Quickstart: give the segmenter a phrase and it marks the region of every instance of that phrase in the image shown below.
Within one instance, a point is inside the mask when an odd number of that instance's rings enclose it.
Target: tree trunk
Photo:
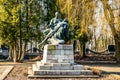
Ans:
[[[9,50],[9,55],[7,59],[8,60],[12,60],[13,56],[12,58],[13,54],[12,56],[12,47],[10,45]]]
[[[25,46],[24,44],[23,52],[22,53],[19,61],[22,62],[23,62],[24,57],[27,45],[27,41],[25,41]]]
[[[94,39],[95,45],[94,46],[94,50],[97,51],[97,46],[98,48],[97,44],[97,40],[95,34],[94,35]],[[95,33],[95,28],[94,31]]]
[[[14,44],[13,49],[13,61],[16,62],[17,62],[17,57],[16,50],[16,46]]]
[[[75,39],[73,42],[73,47],[74,53],[76,51],[76,47],[77,41]]]
[[[22,40],[20,37],[19,42],[18,47],[19,45],[18,49],[18,53],[17,60],[19,61],[21,57],[22,53]],[[21,33],[20,36],[21,37]]]
[[[85,44],[84,44],[79,41],[80,43],[80,56],[81,54],[82,58],[85,58],[86,57],[85,50]]]
[[[118,62],[120,63],[120,43],[116,37],[115,38],[115,56]]]
[[[85,51],[86,46],[85,48],[85,44],[83,44],[83,58],[87,57],[86,56]]]
[[[107,20],[111,29],[112,33],[112,34],[114,37],[115,43],[115,47],[116,51],[115,56],[118,62],[120,62],[120,31],[116,29],[114,23],[115,19],[113,11],[108,3],[108,1],[106,0],[101,0],[103,4],[104,9],[104,13]],[[120,22],[117,23],[118,25],[119,23]],[[118,26],[119,29],[119,24]]]

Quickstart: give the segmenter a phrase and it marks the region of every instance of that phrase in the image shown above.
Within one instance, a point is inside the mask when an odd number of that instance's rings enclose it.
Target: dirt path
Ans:
[[[120,64],[87,64],[89,65],[85,65],[87,66],[98,69],[104,71],[103,73],[110,73],[119,74],[120,76]]]

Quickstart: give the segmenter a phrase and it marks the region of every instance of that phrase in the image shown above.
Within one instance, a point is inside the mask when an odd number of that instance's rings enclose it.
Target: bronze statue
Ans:
[[[68,24],[68,20],[66,19],[65,18],[62,22],[61,20],[57,18],[58,19],[54,18],[53,18],[50,23],[49,26],[51,27],[49,29],[45,30],[44,34],[46,35],[46,36],[43,41],[38,45],[40,45],[46,42],[48,42],[50,44],[63,44],[69,40],[69,35]],[[59,13],[55,14],[58,15],[58,14]]]

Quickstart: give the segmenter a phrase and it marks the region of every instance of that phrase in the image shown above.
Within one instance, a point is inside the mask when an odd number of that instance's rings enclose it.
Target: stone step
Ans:
[[[45,65],[40,62],[37,62],[36,64],[39,70],[85,70],[84,66],[82,65],[73,65],[69,63],[55,63],[47,64]]]
[[[40,70],[50,70],[52,67],[52,65],[46,65],[40,64],[36,64],[36,65],[39,71]]]
[[[74,78],[72,77],[77,78],[98,78],[100,76],[98,75],[34,75],[33,72],[32,67],[29,67],[28,70],[28,78],[52,78],[50,77],[54,78],[52,77],[57,78],[55,77],[60,78],[62,77],[63,78]]]
[[[73,64],[69,63],[51,63],[52,66],[71,66]]]
[[[82,65],[73,65],[73,70],[85,70],[85,67]]]
[[[33,74],[36,75],[55,75],[53,74],[58,75],[92,75],[93,74],[92,71],[88,70],[38,70],[37,66],[34,64],[32,70],[33,68]]]
[[[92,80],[87,78],[93,78],[94,79],[94,78],[99,78],[100,77],[99,75],[32,75],[30,74],[28,75],[28,78],[48,78],[48,79],[52,80],[51,78],[65,78],[65,80],[81,80],[81,78],[85,78],[85,80]],[[60,79],[60,80],[64,80],[64,79]],[[56,79],[56,80],[59,80],[59,79]],[[55,80],[55,79],[52,79]],[[43,79],[43,80],[45,80]],[[67,79],[66,79],[67,78]],[[72,79],[71,78],[72,78]]]
[[[63,62],[65,63],[61,62],[63,63],[45,63],[42,59],[41,61],[37,61],[36,64],[48,65],[52,64],[50,65],[57,66],[62,66],[60,65],[65,66],[76,65],[76,63],[72,64],[74,63]]]

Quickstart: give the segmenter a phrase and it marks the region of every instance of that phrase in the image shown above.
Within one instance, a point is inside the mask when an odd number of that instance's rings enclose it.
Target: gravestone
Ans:
[[[59,76],[59,77],[70,75],[70,77],[73,75],[78,75],[75,77],[79,77],[79,75],[93,75],[93,72],[89,70],[86,70],[84,66],[82,65],[81,65],[74,63],[73,47],[72,45],[53,45],[49,44],[44,46],[43,59],[41,61],[37,61],[35,65],[34,63],[32,66],[32,69],[33,75],[42,76],[48,75],[48,76],[50,75]]]

